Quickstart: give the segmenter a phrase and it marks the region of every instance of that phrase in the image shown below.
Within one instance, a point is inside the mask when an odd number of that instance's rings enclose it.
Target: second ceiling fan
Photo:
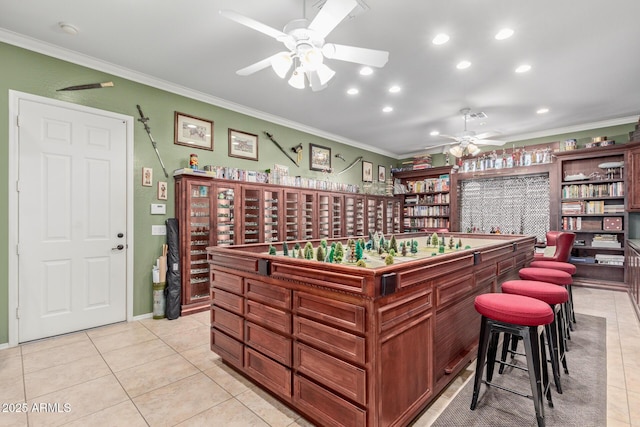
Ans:
[[[471,108],[465,108],[459,111],[463,115],[464,123],[464,131],[457,136],[453,136],[441,134],[439,136],[446,138],[452,139],[454,142],[439,145],[442,146],[453,145],[449,150],[450,153],[456,157],[461,157],[467,154],[474,156],[480,153],[480,149],[477,145],[491,145],[500,146],[504,145],[506,141],[487,139],[491,133],[487,132],[478,135],[475,131],[467,130],[467,122],[471,116]]]
[[[306,19],[298,19],[290,22],[280,31],[255,20],[230,10],[220,10],[220,14],[225,17],[269,36],[284,44],[287,50],[275,54],[237,71],[239,75],[246,76],[271,66],[279,77],[286,78],[290,72],[289,84],[295,88],[304,89],[308,82],[313,91],[318,91],[324,89],[330,80],[336,73],[324,63],[324,58],[341,60],[376,67],[382,67],[387,63],[389,52],[331,43],[325,43],[325,38],[359,3],[355,0],[327,0],[313,20],[309,23]]]

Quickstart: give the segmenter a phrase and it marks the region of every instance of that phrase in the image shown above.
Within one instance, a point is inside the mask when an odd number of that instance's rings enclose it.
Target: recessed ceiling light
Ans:
[[[517,73],[523,73],[527,72],[531,70],[531,65],[527,64],[524,64],[519,66],[515,69],[516,74]]]
[[[437,34],[432,41],[433,44],[437,45],[441,45],[449,41],[450,37],[446,34],[442,33],[438,34]]]
[[[464,60],[460,62],[456,65],[457,70],[458,69],[465,69],[470,67],[471,66],[471,62],[467,61],[468,60]]]
[[[508,38],[512,36],[514,33],[514,31],[512,29],[508,28],[503,28],[495,35],[495,39],[499,40],[503,40]]]
[[[393,111],[393,107],[389,106],[385,106],[382,110],[383,112],[388,113],[392,112]]]
[[[361,68],[359,73],[364,76],[370,75],[373,73],[373,69],[370,67],[366,66]]]
[[[440,134],[440,132],[436,130],[432,131],[430,133],[431,136],[436,136]]]
[[[545,114],[549,112],[549,108],[544,107],[539,109],[535,112],[538,114]]]
[[[58,24],[61,29],[66,33],[72,35],[76,35],[78,32],[77,28],[70,24],[63,22],[59,22]]]
[[[351,88],[347,90],[347,94],[351,95],[355,95],[359,93],[359,90],[356,88]]]
[[[401,91],[401,87],[397,85],[394,85],[390,87],[389,90],[390,93],[397,93]]]

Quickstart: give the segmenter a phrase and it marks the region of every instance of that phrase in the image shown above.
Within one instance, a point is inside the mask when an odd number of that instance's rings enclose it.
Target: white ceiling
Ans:
[[[460,134],[464,125],[459,110],[466,107],[487,113],[486,119],[469,122],[469,130],[500,132],[492,138],[507,141],[591,128],[594,124],[615,124],[635,122],[640,112],[640,1],[636,0],[364,0],[366,10],[341,22],[326,38],[327,42],[389,51],[389,62],[369,77],[360,76],[358,64],[328,59],[324,61],[338,73],[321,92],[294,89],[268,68],[246,77],[236,75],[235,71],[282,50],[282,44],[271,38],[218,15],[219,9],[231,9],[279,30],[292,19],[314,17],[322,0],[282,0],[113,0],[100,2],[84,0],[0,0],[0,40],[99,68],[135,80],[153,82],[228,107],[357,146],[365,146],[377,152],[399,158],[448,141],[428,134],[433,130],[452,135]],[[493,36],[502,27],[511,27],[516,33],[508,40],[496,41]],[[448,32],[451,41],[438,47],[430,42],[438,32]],[[74,36],[64,33],[57,24],[62,21],[72,24],[80,31]],[[516,74],[513,69],[526,62],[533,67],[529,73]],[[472,62],[472,67],[460,71],[454,66],[464,58]],[[358,96],[348,96],[345,91],[352,86],[360,89]],[[395,83],[403,89],[394,95],[387,91]],[[543,106],[551,110],[543,116],[535,113]],[[381,111],[386,104],[395,108],[390,114]]]

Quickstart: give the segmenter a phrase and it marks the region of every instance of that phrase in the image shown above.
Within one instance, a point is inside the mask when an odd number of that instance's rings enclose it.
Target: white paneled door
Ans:
[[[126,320],[127,213],[126,208],[126,122],[121,119],[29,100],[21,99],[19,103],[18,124],[19,157],[18,172],[18,340],[23,342]]]

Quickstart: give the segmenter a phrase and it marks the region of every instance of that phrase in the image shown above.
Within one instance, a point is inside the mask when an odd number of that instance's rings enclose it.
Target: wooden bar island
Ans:
[[[451,237],[470,248],[446,254],[421,256],[378,267],[367,268],[268,254],[269,244],[258,244],[207,248],[211,288],[211,348],[228,364],[316,424],[323,426],[403,426],[409,424],[475,356],[479,331],[479,316],[472,305],[476,295],[499,290],[502,282],[518,277],[518,271],[533,259],[535,237],[528,236],[445,233],[447,243]],[[423,248],[431,234],[402,234],[401,239],[415,238]],[[347,242],[343,239],[328,239],[329,246],[334,241]],[[282,251],[282,242],[271,244]]]

